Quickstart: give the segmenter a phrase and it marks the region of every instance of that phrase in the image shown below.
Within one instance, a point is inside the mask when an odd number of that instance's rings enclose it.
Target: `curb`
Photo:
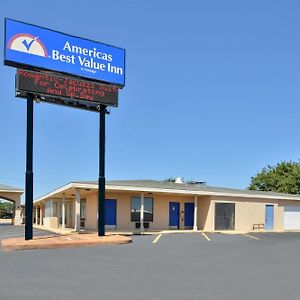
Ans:
[[[38,237],[32,240],[27,241],[22,238],[14,238],[6,239],[2,240],[2,247],[3,251],[27,250],[44,249],[66,248],[77,247],[83,247],[101,245],[119,245],[131,243],[133,239],[123,236],[119,235],[99,237],[95,236],[86,238],[78,238],[74,239],[74,236],[71,235],[67,236],[48,236]]]

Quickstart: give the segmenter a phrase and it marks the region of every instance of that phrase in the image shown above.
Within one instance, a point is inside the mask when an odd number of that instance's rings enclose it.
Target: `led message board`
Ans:
[[[74,79],[74,77],[60,76],[55,75],[44,72],[36,72],[18,69],[16,76],[16,88],[17,96],[20,97],[26,98],[28,93],[38,95],[40,100],[44,101],[53,102],[59,104],[82,107],[77,105],[81,103],[86,110],[86,104],[94,110],[98,104],[102,104],[112,106],[118,106],[118,88],[115,86],[102,84],[84,80]]]
[[[4,63],[6,65],[32,70],[36,69],[47,70],[68,74],[89,79],[117,85],[122,88],[125,84],[125,50],[120,48],[82,38],[76,37],[55,31],[29,24],[9,19],[5,19],[5,40]]]

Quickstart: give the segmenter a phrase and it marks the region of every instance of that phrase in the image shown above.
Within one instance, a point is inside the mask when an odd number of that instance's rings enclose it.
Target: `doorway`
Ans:
[[[265,229],[268,230],[272,230],[274,226],[274,205],[266,205],[265,214]]]
[[[185,203],[184,206],[184,225],[186,229],[190,229],[193,228],[194,222],[194,203]]]
[[[233,203],[215,203],[215,230],[234,230],[235,228],[235,204]]]
[[[106,199],[105,202],[105,228],[108,229],[115,229],[116,227],[116,211],[117,207],[116,203],[116,199]]]
[[[80,202],[80,226],[83,230],[86,226],[86,199],[81,199]]]
[[[179,217],[180,211],[180,203],[178,202],[169,202],[169,225],[170,229],[179,229],[180,223],[180,215]]]

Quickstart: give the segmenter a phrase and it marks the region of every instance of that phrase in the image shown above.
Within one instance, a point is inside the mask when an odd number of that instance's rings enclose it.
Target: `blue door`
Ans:
[[[187,227],[193,227],[194,219],[194,203],[185,203],[184,212],[184,226]]]
[[[265,218],[265,229],[269,229],[269,230],[273,229],[274,219],[274,205],[266,205]]]
[[[116,224],[116,199],[106,199],[105,202],[105,223],[106,227],[111,228],[115,228]]]
[[[176,202],[170,202],[169,205],[169,227],[170,227],[174,228],[179,229],[179,221],[180,207],[180,203]]]

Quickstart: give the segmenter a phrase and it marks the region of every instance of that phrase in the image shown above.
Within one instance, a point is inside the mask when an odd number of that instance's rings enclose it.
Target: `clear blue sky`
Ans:
[[[282,160],[298,160],[300,156],[300,17],[300,2],[287,0],[225,1],[141,1],[137,0],[109,1],[65,1],[3,0],[0,5],[1,28],[0,37],[3,44],[3,32],[4,16],[125,48],[127,52],[126,87],[119,93],[119,108],[113,109],[107,118],[106,171],[107,179],[135,179],[139,178],[160,179],[175,176],[206,181],[210,185],[240,188],[246,188],[252,175],[268,164],[275,164]],[[34,106],[34,193],[36,197],[73,180],[96,180],[98,175],[98,114],[42,103]],[[26,101],[14,98],[14,81],[15,69],[0,64],[0,133],[1,137],[0,158],[0,182],[24,188],[26,111]],[[0,49],[0,55],[3,60],[3,45]]]

